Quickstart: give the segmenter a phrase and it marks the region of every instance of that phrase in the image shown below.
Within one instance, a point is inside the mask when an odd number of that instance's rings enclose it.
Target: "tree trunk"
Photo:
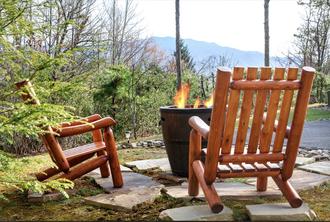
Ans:
[[[175,10],[176,26],[176,62],[177,80],[177,89],[180,89],[181,87],[181,56],[180,39],[180,6],[179,4],[180,0],[176,0],[175,2],[175,6],[176,12]]]
[[[269,4],[270,0],[264,0],[264,35],[265,41],[264,64],[265,66],[269,66],[269,32]]]

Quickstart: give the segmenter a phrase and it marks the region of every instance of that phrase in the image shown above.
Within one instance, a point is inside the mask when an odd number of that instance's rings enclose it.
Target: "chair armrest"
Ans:
[[[54,129],[54,130],[59,136],[60,137],[64,137],[76,135],[81,134],[99,129],[100,129],[112,126],[116,124],[115,120],[114,120],[110,117],[106,117],[99,120],[92,122],[84,124],[82,124],[74,126],[69,126],[67,127]]]
[[[92,122],[102,119],[102,118],[99,114],[95,114],[81,119],[80,120],[76,120],[71,122],[64,122],[60,124],[61,129],[62,128],[66,127],[75,126],[79,125],[86,124],[86,122]]]
[[[207,140],[208,138],[209,131],[210,129],[209,125],[206,124],[200,117],[196,116],[192,116],[189,120],[189,125],[200,134],[203,138]]]
[[[290,127],[286,126],[288,127],[286,127],[285,138],[288,138],[290,133],[290,129],[291,131]],[[278,121],[276,120],[275,119],[273,131],[276,132],[276,131],[278,127]],[[264,113],[263,116],[263,120],[262,120],[264,124],[266,122],[267,114],[268,113]]]

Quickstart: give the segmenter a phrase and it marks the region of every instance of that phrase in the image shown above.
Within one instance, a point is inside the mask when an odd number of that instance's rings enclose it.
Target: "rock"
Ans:
[[[318,161],[328,160],[328,156],[321,154],[323,155],[318,155],[314,156],[315,160]]]
[[[310,164],[304,165],[299,167],[299,169],[301,169],[309,171],[318,173],[323,174],[330,176],[330,161],[320,161],[322,162],[317,162]]]
[[[109,194],[101,194],[94,196],[85,198],[85,202],[92,205],[106,208],[116,210],[130,210],[137,205],[146,202],[150,203],[154,201],[157,196],[161,195],[161,191],[160,193],[161,187],[153,187],[151,188],[145,187],[143,188],[132,188],[123,193],[124,192],[116,192]]]
[[[187,182],[187,178],[181,177],[177,177],[179,176],[174,175],[171,173],[162,173],[158,175],[158,179],[162,179],[174,182],[175,183],[182,184],[180,183]]]
[[[317,219],[317,217],[314,211],[309,208],[307,204],[304,203],[301,207],[297,208],[293,208],[287,203],[276,203],[272,204],[268,204],[248,205],[246,207],[251,221],[313,221]]]
[[[163,171],[169,171],[171,170],[168,158],[159,158],[161,159],[156,159],[140,160],[127,163],[125,165],[129,167],[135,167],[139,170],[144,170],[153,169],[158,167],[159,168]]]
[[[159,147],[157,148],[161,147],[161,143],[160,142],[156,142],[154,143],[155,147]]]
[[[131,143],[131,147],[133,148],[137,148],[138,144],[137,146],[137,143]]]
[[[319,103],[318,102],[318,100],[316,96],[314,95],[310,95],[309,104]]]
[[[216,214],[211,212],[211,211],[208,205],[200,205],[198,206],[190,206],[177,208],[169,209],[165,210],[160,213],[159,218],[162,220],[185,221],[233,221],[233,213],[231,209],[225,206],[222,212]]]
[[[312,163],[315,162],[315,158],[313,157],[308,157],[310,158],[306,157],[300,157],[298,156],[296,160],[296,166],[299,166]]]
[[[28,202],[35,203],[42,203],[50,201],[54,201],[61,200],[65,199],[65,198],[62,193],[58,192],[44,193],[35,193],[31,191],[28,191],[28,197],[27,195],[28,201]],[[66,192],[70,195],[75,194],[76,192],[76,191],[72,189],[73,190],[67,190]]]
[[[147,141],[147,147],[153,147],[153,142],[151,141]]]

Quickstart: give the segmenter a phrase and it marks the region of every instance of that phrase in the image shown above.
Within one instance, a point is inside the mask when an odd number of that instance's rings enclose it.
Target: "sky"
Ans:
[[[181,38],[188,38],[203,41],[216,43],[222,46],[232,47],[237,49],[264,52],[264,0],[180,0],[180,18]],[[271,56],[279,56],[287,52],[294,39],[293,35],[301,23],[304,12],[301,6],[298,6],[296,0],[270,0],[269,10],[270,42],[270,52]],[[175,0],[134,0],[137,7],[136,13],[142,21],[145,36],[170,36],[175,37]]]

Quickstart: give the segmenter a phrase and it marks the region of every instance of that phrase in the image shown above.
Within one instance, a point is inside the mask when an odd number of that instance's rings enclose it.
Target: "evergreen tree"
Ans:
[[[181,59],[181,63],[183,63],[183,68],[186,69],[191,70],[189,71],[195,72],[195,64],[187,46],[182,39],[180,39],[180,43]],[[175,57],[177,55],[175,51],[174,54]]]

